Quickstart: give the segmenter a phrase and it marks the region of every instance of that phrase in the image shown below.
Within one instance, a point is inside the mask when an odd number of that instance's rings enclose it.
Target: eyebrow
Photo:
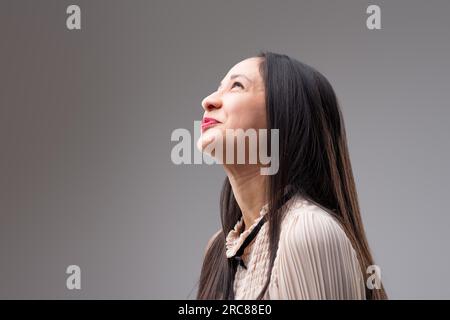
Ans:
[[[243,74],[234,74],[230,76],[230,80],[231,80],[238,77],[242,77],[246,78],[249,82],[253,82],[252,81],[250,78]],[[223,85],[222,81],[219,86],[219,88]]]

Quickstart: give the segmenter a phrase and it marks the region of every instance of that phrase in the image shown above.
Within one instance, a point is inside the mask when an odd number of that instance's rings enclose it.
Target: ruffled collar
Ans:
[[[244,225],[243,217],[241,217],[234,227],[228,234],[226,238],[226,255],[228,259],[234,256],[242,245],[245,240],[252,231],[267,212],[268,208],[268,204],[265,204],[262,208],[259,213],[259,217],[255,219],[254,223],[246,230],[242,232]]]

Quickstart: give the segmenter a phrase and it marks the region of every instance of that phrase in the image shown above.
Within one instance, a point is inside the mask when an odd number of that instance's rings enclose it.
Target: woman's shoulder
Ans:
[[[274,270],[274,282],[271,292],[272,296],[285,299],[357,299],[364,298],[365,294],[364,282],[356,252],[338,220],[330,213],[319,205],[300,197],[296,197],[288,207],[281,227],[280,240]]]
[[[325,209],[311,201],[301,196],[296,195],[289,205],[285,214],[281,231],[283,236],[281,240],[286,243],[293,245],[305,245],[309,246],[320,245],[331,245],[337,243],[343,245],[351,245],[349,240],[340,223],[332,214]]]

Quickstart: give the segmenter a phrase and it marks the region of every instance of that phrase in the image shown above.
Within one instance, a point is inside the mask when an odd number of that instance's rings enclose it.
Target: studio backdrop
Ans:
[[[450,188],[450,125],[450,1],[417,1],[359,1],[248,0],[244,1],[178,0],[122,1],[1,0],[0,8],[0,299],[195,299],[204,251],[208,240],[220,227],[219,196],[225,173],[219,164],[195,163],[195,122],[203,119],[202,99],[214,91],[225,74],[233,65],[264,50],[286,54],[316,68],[327,77],[335,90],[344,116],[351,160],[366,233],[390,299],[450,298],[449,212],[448,203]],[[192,133],[192,164],[176,164],[171,155],[176,142],[171,139],[173,131],[181,128]],[[79,274],[79,287],[69,287],[70,276]]]

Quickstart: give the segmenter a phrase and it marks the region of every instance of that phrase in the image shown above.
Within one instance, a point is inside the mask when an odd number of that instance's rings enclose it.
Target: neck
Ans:
[[[233,192],[235,198],[241,210],[246,230],[251,226],[260,215],[260,211],[267,202],[268,201],[267,192],[267,176],[260,174],[260,167],[255,165],[239,165],[231,167],[225,167],[225,170],[229,179]]]

